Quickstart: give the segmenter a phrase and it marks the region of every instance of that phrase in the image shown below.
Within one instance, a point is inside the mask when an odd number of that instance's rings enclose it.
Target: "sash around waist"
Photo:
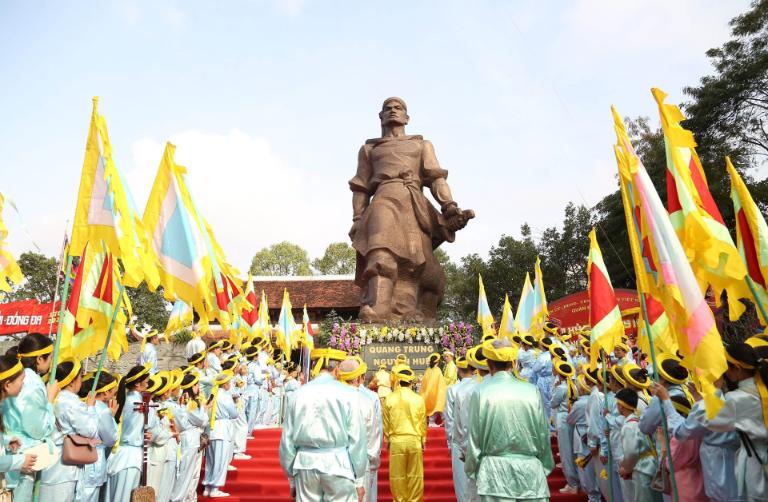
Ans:
[[[325,448],[319,447],[299,446],[297,450],[305,452],[322,453],[347,453],[347,447],[329,447]]]

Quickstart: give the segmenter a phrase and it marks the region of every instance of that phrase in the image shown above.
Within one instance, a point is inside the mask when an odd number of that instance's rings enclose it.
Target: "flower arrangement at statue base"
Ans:
[[[429,344],[436,344],[441,351],[450,350],[456,355],[465,355],[467,350],[476,343],[473,334],[475,330],[472,324],[462,322],[454,323],[449,323],[439,327],[409,326],[368,325],[351,322],[333,322],[327,344],[331,348],[342,350],[352,354],[359,354],[366,345],[378,343]]]

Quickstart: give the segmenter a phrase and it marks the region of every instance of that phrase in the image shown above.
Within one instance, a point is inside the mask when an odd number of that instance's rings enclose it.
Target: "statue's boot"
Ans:
[[[368,300],[368,305],[364,305],[360,311],[360,316],[362,321],[375,323],[384,321],[391,317],[391,311],[392,297],[394,286],[392,279],[381,276],[374,276],[369,281],[367,286]]]
[[[419,284],[415,279],[400,277],[396,283],[393,296],[393,305],[392,309],[394,313],[407,321],[420,322],[424,320],[423,316],[418,308],[419,298],[418,300]]]
[[[433,323],[437,315],[437,310],[440,300],[440,296],[432,291],[424,291],[423,289],[420,293],[419,301],[419,310],[424,319]]]

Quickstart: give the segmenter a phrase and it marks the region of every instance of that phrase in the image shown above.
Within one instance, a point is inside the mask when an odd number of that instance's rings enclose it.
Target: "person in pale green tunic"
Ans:
[[[24,367],[25,379],[20,395],[3,400],[2,411],[6,437],[18,438],[22,452],[43,442],[53,445],[51,441],[55,428],[55,417],[52,403],[58,394],[59,389],[55,382],[44,384],[40,375],[47,373],[52,363],[53,342],[48,338],[39,334],[29,334],[22,339],[18,346],[10,349],[7,354],[18,357]],[[32,501],[36,475],[16,471],[7,473],[6,480],[9,488],[13,489],[13,498],[15,502]]]
[[[0,444],[8,444],[7,450],[4,448],[0,449],[0,478],[1,482],[0,493],[5,490],[5,477],[9,474],[13,473],[17,475],[22,472],[30,472],[36,460],[36,455],[17,452],[19,441],[11,436],[7,442],[3,437],[5,430],[4,425],[0,419]],[[25,372],[22,365],[15,356],[3,355],[0,358],[0,401],[18,396],[25,381]]]
[[[487,358],[491,377],[476,389],[470,400],[469,437],[465,467],[468,476],[476,481],[477,492],[482,502],[506,501],[535,502],[548,500],[550,494],[546,477],[554,468],[547,416],[542,399],[536,387],[515,377],[512,373],[512,365],[516,357],[516,350],[507,339],[486,341],[482,346],[483,355]]]
[[[295,399],[284,420],[279,452],[281,466],[289,481],[294,499],[304,502],[320,502],[325,500],[337,502],[355,502],[365,494],[361,483],[368,469],[367,439],[362,415],[358,409],[359,393],[354,389],[339,382],[337,362],[346,358],[346,353],[333,349],[323,349],[312,350],[311,359],[316,362],[313,372],[315,378],[295,392]]]

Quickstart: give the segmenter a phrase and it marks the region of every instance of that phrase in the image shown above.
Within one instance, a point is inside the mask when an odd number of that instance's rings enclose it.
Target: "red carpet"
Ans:
[[[201,501],[214,500],[224,500],[232,502],[276,502],[289,500],[289,485],[279,465],[278,452],[280,429],[254,430],[255,439],[249,440],[247,446],[247,453],[253,457],[249,460],[233,461],[238,470],[229,473],[224,490],[232,496],[224,499],[211,499],[200,497]],[[424,454],[425,502],[455,502],[450,455],[447,447],[443,428],[428,428],[427,448]],[[585,495],[563,495],[557,491],[566,484],[561,469],[555,469],[548,478],[552,502],[579,502],[587,500]],[[385,451],[379,473],[379,502],[392,502],[388,478],[389,459]],[[556,443],[553,443],[553,450],[556,455]]]

